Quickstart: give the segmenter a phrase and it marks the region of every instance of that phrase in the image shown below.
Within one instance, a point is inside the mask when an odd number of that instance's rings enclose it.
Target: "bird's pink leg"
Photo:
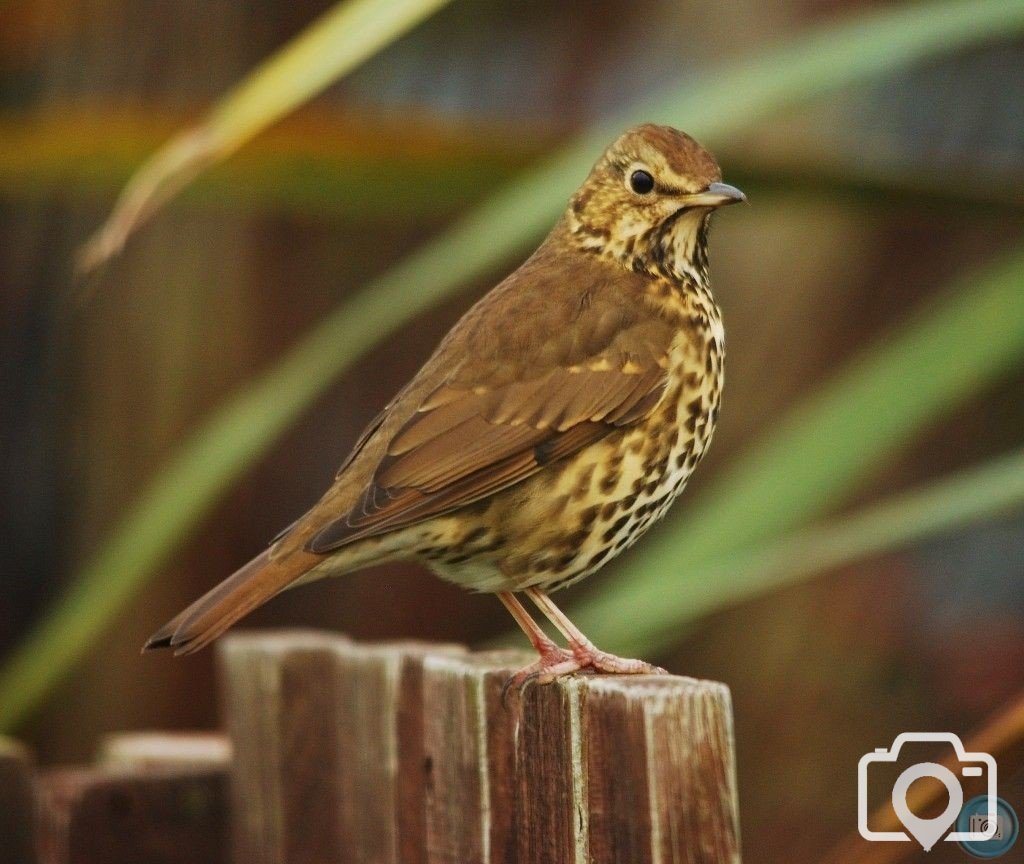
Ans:
[[[571,652],[577,661],[580,669],[592,669],[598,672],[617,674],[667,674],[666,670],[641,660],[620,657],[598,649],[568,618],[551,600],[543,591],[537,588],[528,588],[524,591],[568,641]]]
[[[559,676],[579,670],[582,666],[573,652],[560,647],[551,640],[514,595],[510,592],[498,592],[498,597],[527,636],[540,656],[538,661],[521,669],[507,681],[504,687],[503,697],[511,688],[518,689],[527,682],[534,679],[543,684]]]

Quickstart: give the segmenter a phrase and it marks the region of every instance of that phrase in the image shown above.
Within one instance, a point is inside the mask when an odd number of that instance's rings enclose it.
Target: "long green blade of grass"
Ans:
[[[879,345],[801,405],[724,473],[705,497],[690,506],[685,517],[642,548],[629,563],[629,575],[589,597],[573,614],[578,625],[623,651],[648,646],[654,635],[689,617],[734,584],[729,577],[701,575],[715,558],[740,550],[747,550],[816,516],[835,505],[919,431],[1021,363],[1024,353],[1024,250],[980,274],[972,274],[898,336]]]
[[[712,143],[782,107],[875,76],[935,53],[1024,30],[1024,3],[1019,0],[948,0],[877,13],[814,33],[751,62],[721,72],[712,81],[682,82],[597,130],[584,136],[466,217],[448,233],[367,286],[361,294],[323,322],[272,369],[220,409],[167,463],[109,539],[78,573],[68,593],[15,653],[0,675],[0,730],[12,728],[31,711],[124,607],[127,601],[206,513],[222,493],[332,380],[374,343],[469,280],[489,271],[542,232],[610,137],[628,122],[641,118],[673,123]]]
[[[714,561],[687,569],[685,580],[700,590],[684,592],[685,603],[672,603],[678,617],[660,622],[643,620],[643,639],[626,638],[635,648],[650,652],[671,646],[678,634],[678,627],[712,611],[870,556],[893,550],[1024,506],[1024,451],[1019,451],[920,488],[901,494],[824,525],[798,531],[766,543],[740,549]],[[628,597],[623,600],[627,607],[631,601]]]
[[[216,105],[204,122],[179,134],[157,151],[135,174],[121,194],[110,217],[81,250],[78,265],[83,273],[89,272],[120,251],[130,234],[211,164],[224,159],[259,132],[310,99],[436,11],[451,0],[343,0],[261,65]]]

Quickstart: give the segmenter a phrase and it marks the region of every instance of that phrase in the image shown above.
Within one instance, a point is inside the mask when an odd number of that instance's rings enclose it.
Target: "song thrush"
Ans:
[[[709,216],[717,207],[745,200],[742,192],[724,183],[714,158],[688,135],[667,127],[644,124],[623,134],[600,158],[552,231],[532,256],[464,315],[419,372],[366,428],[320,502],[274,540],[270,547],[167,624],[145,646],[191,653],[207,645],[239,619],[289,586],[395,559],[416,559],[460,586],[497,594],[541,656],[516,677],[548,679],[582,670],[621,673],[661,671],[642,661],[619,658],[597,649],[550,600],[547,593],[591,574],[637,540],[670,507],[707,447],[718,416],[723,372],[723,327],[709,287],[707,249]],[[554,644],[512,593],[524,592],[567,639],[568,650]]]

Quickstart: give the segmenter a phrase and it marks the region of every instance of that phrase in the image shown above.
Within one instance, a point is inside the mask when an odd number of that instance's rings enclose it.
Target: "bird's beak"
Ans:
[[[747,201],[745,194],[734,186],[719,182],[710,184],[705,190],[681,197],[687,207],[706,207],[715,208]]]

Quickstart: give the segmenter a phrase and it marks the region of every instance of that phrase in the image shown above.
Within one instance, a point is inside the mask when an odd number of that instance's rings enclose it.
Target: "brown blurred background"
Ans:
[[[346,296],[574,131],[682,72],[698,75],[793,33],[872,4],[799,0],[516,2],[457,1],[238,155],[142,230],[96,280],[93,299],[78,309],[68,300],[74,251],[105,217],[120,185],[143,157],[330,5],[326,2],[167,2],[10,0],[0,8],[0,507],[0,654],[16,645],[127,509],[177,443],[238,385],[263,369]],[[730,340],[726,400],[715,444],[679,508],[713,485],[720,467],[846,361],[906,320],[936,290],[1024,238],[1024,43],[1005,40],[934,61],[756,127],[717,153],[727,180],[747,191],[753,205],[718,221],[712,243],[713,273]],[[967,732],[1016,693],[1024,679],[1024,512],[1018,512],[737,605],[682,631],[672,651],[656,660],[673,670],[726,681],[735,699],[743,833],[749,861],[812,861],[855,826],[856,762],[860,754],[917,727]],[[243,562],[316,498],[362,427],[413,372],[470,300],[492,284],[486,279],[385,341],[339,381],[238,485],[20,733],[45,763],[85,759],[103,733],[116,729],[209,727],[217,723],[211,652],[181,660],[137,654],[143,639],[179,608]],[[246,626],[324,626],[367,639],[410,637],[478,643],[507,630],[506,615],[493,598],[466,594],[412,567],[394,567],[290,592],[253,616]],[[1023,369],[949,414],[864,487],[862,503],[1021,445],[1024,426]],[[344,196],[317,179],[323,159],[344,179]],[[1001,780],[1003,798],[1024,805],[1020,774]],[[602,579],[630,579],[628,556]],[[963,860],[960,850],[941,850],[928,860]],[[903,176],[898,192],[885,179]]]

